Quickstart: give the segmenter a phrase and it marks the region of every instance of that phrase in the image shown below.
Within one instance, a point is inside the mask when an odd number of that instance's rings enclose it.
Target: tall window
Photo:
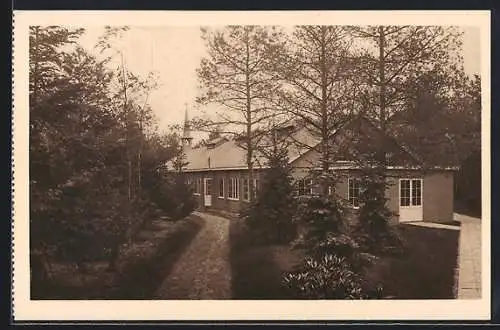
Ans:
[[[225,196],[225,185],[224,178],[220,178],[219,181],[219,198],[224,198]]]
[[[238,182],[239,182],[237,177],[232,177],[229,179],[228,192],[228,198],[231,199],[235,199],[235,200],[239,199],[239,186]]]
[[[400,179],[400,206],[422,206],[422,179]]]
[[[419,179],[416,179],[412,180],[412,205],[416,206],[420,206],[422,203],[422,181]]]
[[[305,179],[300,179],[297,181],[297,185],[298,195],[301,196],[308,195],[312,195],[312,179],[311,179],[303,178]]]
[[[201,193],[202,179],[200,178],[196,178],[195,181],[195,190],[194,194],[199,195]]]
[[[205,178],[204,183],[205,183],[205,187],[204,194],[206,196],[211,196],[212,194],[212,178]]]
[[[351,206],[355,208],[359,208],[360,185],[360,180],[356,178],[348,178],[348,201]]]
[[[249,192],[250,194],[249,187],[249,179],[246,177],[242,179],[243,189],[243,200],[248,201],[249,201]]]

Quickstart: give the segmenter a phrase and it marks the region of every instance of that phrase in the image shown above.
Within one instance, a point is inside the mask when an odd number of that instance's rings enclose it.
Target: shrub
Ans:
[[[159,208],[174,220],[177,220],[185,217],[191,213],[196,207],[196,201],[193,195],[192,189],[185,183],[184,179],[180,173],[170,173],[165,175],[159,175],[158,180],[156,184],[151,191],[151,196],[158,208]]]
[[[321,259],[306,258],[304,268],[301,272],[289,273],[283,277],[283,283],[290,295],[294,298],[317,299],[362,299],[368,297],[364,290],[362,277],[352,270],[345,258],[330,254],[325,254]]]
[[[368,298],[376,295],[377,289],[371,288],[369,283],[365,283],[363,276],[364,272],[376,259],[373,255],[361,251],[359,245],[351,236],[342,202],[331,197],[312,196],[303,200],[299,205],[296,221],[300,222],[304,230],[301,239],[307,255],[303,267],[300,271],[284,274],[284,284],[292,296],[304,298],[327,299],[353,299]]]
[[[242,212],[242,216],[249,228],[253,230],[256,235],[266,242],[271,243],[287,243],[293,239],[296,235],[296,228],[293,221],[293,217],[296,211],[296,203],[293,195],[292,178],[285,153],[279,153],[270,157],[269,162],[270,168],[264,177],[263,184],[259,194],[250,207]]]
[[[324,198],[317,196],[313,196],[301,201],[299,204],[296,220],[303,229],[302,241],[305,248],[310,256],[315,257],[321,257],[325,254],[334,254],[349,258],[353,252],[357,247],[354,241],[348,236],[347,227],[343,215],[344,213],[342,205],[337,201],[333,199]]]
[[[390,224],[390,220],[395,214],[388,209],[385,194],[387,186],[386,178],[383,170],[374,168],[365,170],[363,177],[363,188],[360,193],[360,205],[359,220],[356,225],[353,232],[356,240],[362,250],[371,253],[379,254],[390,253],[401,253],[403,246],[403,241],[396,228]]]

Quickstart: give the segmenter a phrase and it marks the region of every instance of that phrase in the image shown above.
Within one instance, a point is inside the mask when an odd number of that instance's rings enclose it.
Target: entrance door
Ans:
[[[212,204],[212,198],[211,194],[212,190],[212,178],[205,178],[204,181],[204,205],[207,206],[211,206]]]
[[[399,218],[400,222],[423,221],[423,179],[407,178],[399,180],[400,185],[399,189],[400,193],[399,198]]]

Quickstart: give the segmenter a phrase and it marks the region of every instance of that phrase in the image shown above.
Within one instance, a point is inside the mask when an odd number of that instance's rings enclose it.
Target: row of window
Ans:
[[[239,184],[240,182],[237,177],[231,177],[228,181],[228,188],[227,199],[233,199],[237,200],[241,197],[239,195],[240,193],[240,189]],[[249,202],[250,196],[250,179],[246,178],[241,179],[242,187],[242,195],[243,193],[242,199]],[[219,178],[219,198],[225,198],[225,186],[226,180],[223,178]],[[254,196],[257,196],[259,189],[260,182],[257,178],[253,178],[252,191]]]
[[[399,203],[401,207],[418,206],[422,206],[422,179],[400,179],[400,192]],[[359,201],[361,189],[362,187],[361,180],[356,178],[348,178],[347,196],[348,204],[355,208],[359,207]],[[309,195],[313,195],[313,183],[312,179],[299,179],[297,182],[297,192],[299,196]],[[331,194],[332,190],[329,186],[329,194]]]
[[[422,206],[422,179],[400,179],[400,186],[399,203],[401,207],[418,206]],[[226,181],[224,177],[219,179],[218,198],[226,198],[226,187],[227,189],[227,199],[240,200],[240,180],[236,177],[231,177]],[[348,204],[355,208],[359,207],[359,201],[362,185],[360,179],[354,178],[348,178],[347,196]],[[296,185],[298,196],[313,195],[313,183],[312,179],[305,178],[297,180]],[[248,202],[250,193],[249,189],[250,187],[248,178],[241,179],[243,191],[242,199]],[[201,194],[202,184],[201,178],[197,178],[194,182],[194,194]],[[253,179],[253,183],[252,187],[254,196],[258,193],[260,183],[258,179]],[[206,194],[211,196],[211,178],[206,181],[207,188]],[[188,184],[193,184],[192,180],[188,179]],[[329,188],[329,194],[333,191]]]
[[[227,180],[224,178],[220,178],[218,184],[218,198],[226,198],[226,187],[227,189],[227,199],[240,200],[240,180],[236,177],[231,177]],[[241,181],[243,190],[242,193],[243,194],[242,199],[249,202],[249,197],[250,193],[249,189],[250,187],[248,178],[242,178]],[[202,178],[197,178],[194,182],[194,193],[198,195],[202,193]],[[252,187],[254,196],[256,196],[258,192],[260,183],[258,179],[254,178]],[[206,191],[203,193],[207,195],[212,195],[211,183],[212,179],[208,178],[205,182],[206,182]],[[193,184],[193,182],[188,178],[188,184]]]
[[[348,194],[347,198],[350,205],[354,207],[359,207],[360,185],[360,180],[355,178],[348,178]],[[301,179],[297,180],[297,193],[299,196],[312,195],[313,193],[313,183],[312,179]],[[328,191],[330,195],[332,192],[332,187],[329,187]]]

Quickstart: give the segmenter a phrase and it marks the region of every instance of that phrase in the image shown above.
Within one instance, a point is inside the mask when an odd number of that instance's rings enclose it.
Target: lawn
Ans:
[[[465,201],[455,200],[454,203],[454,212],[463,214],[469,216],[479,218],[481,218],[481,206],[480,199],[479,197],[479,202],[477,201],[468,201],[470,202]]]
[[[406,225],[399,225],[407,245],[403,257],[384,258],[377,266],[379,270],[379,278],[383,283],[385,295],[400,299],[454,299],[455,271],[457,264],[457,258],[459,231],[453,230],[421,227]]]
[[[232,289],[233,299],[288,299],[281,285],[281,276],[284,271],[292,270],[295,265],[300,262],[300,251],[292,251],[288,246],[270,245],[266,245],[255,242],[251,233],[242,221],[238,219],[231,219],[229,237],[231,250],[230,253],[230,260],[232,272]]]
[[[198,216],[192,215],[184,219],[175,222],[167,220],[161,220],[155,221],[139,233],[131,245],[124,249],[117,263],[117,269],[113,271],[107,270],[107,261],[87,263],[87,269],[85,273],[80,272],[72,264],[53,262],[51,267],[52,279],[49,283],[44,283],[44,287],[32,287],[32,299],[149,299],[156,289],[171,270],[173,265],[198,232],[205,221]]]
[[[404,254],[400,257],[383,257],[366,273],[372,283],[381,283],[384,288],[384,297],[396,299],[454,299],[455,270],[456,266],[459,231],[421,227],[406,225],[399,225],[406,242],[406,248]],[[299,266],[303,254],[302,250],[293,250],[286,246],[273,246],[258,244],[252,241],[252,236],[249,231],[241,221],[233,218],[230,228],[232,283],[233,299],[289,299],[281,286],[281,276],[283,272],[289,271]]]

